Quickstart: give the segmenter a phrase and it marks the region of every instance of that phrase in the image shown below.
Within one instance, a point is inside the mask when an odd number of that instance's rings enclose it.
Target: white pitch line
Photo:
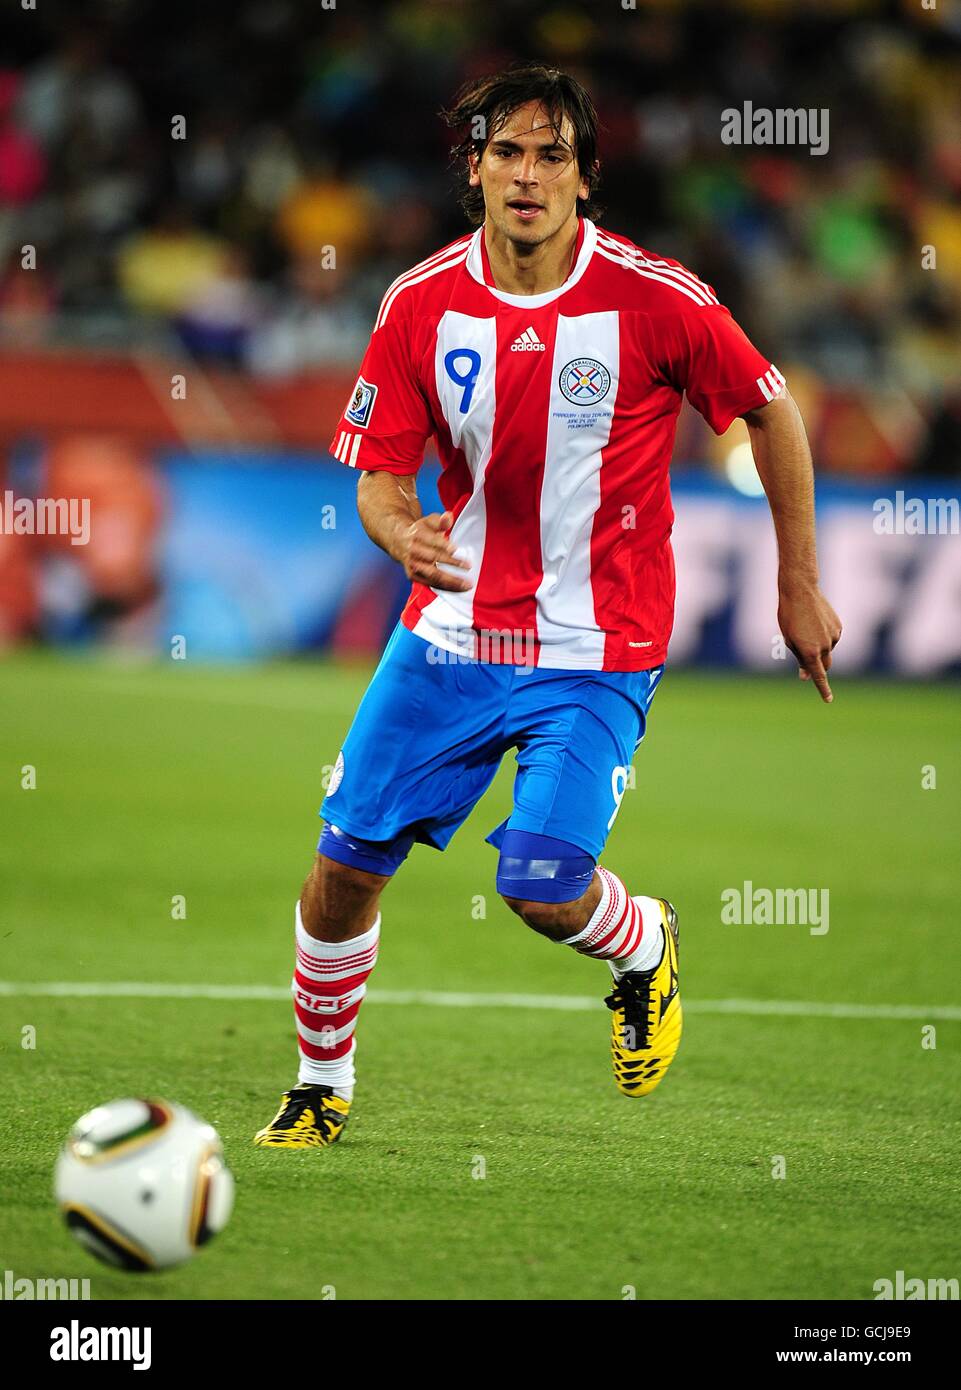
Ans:
[[[0,981],[0,997],[144,998],[195,999],[249,1001],[287,1001],[291,995],[288,987],[257,985],[211,985],[144,982],[22,982]],[[897,1005],[741,999],[685,1000],[684,1009],[690,1013],[879,1020],[961,1021],[961,1005]],[[467,1008],[511,1008],[568,1011],[595,1011],[601,1002],[598,997],[537,994],[370,990],[367,997],[372,1003]]]

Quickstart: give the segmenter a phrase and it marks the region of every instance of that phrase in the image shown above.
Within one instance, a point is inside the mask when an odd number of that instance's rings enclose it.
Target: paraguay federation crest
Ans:
[[[560,371],[559,384],[561,390],[567,400],[577,405],[594,405],[605,397],[611,387],[611,375],[607,368],[598,360],[590,357],[583,357],[572,360]]]

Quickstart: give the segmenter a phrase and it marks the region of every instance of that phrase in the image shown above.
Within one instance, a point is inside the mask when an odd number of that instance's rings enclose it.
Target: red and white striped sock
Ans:
[[[317,940],[304,929],[299,901],[296,910],[296,963],[292,986],[300,1055],[298,1082],[331,1086],[336,1093],[347,1100],[352,1100],[354,1084],[354,1033],[357,1015],[366,990],[366,981],[376,962],[381,918],[379,912],[372,926],[364,934],[342,942],[330,943]]]
[[[563,942],[582,954],[608,961],[616,980],[629,971],[652,969],[660,962],[664,943],[660,905],[652,898],[640,896],[632,898],[621,880],[601,865],[596,869],[602,884],[601,897],[590,920],[581,932]]]

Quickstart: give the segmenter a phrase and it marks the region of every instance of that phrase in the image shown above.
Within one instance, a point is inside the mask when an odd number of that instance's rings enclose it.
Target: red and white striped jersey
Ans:
[[[582,217],[571,270],[562,286],[536,295],[511,294],[495,288],[481,228],[442,249],[394,281],[385,294],[357,383],[329,447],[338,460],[361,470],[416,474],[432,435],[441,461],[440,497],[455,517],[450,539],[470,565],[471,590],[456,594],[415,583],[401,620],[407,627],[448,652],[555,668],[626,671],[652,668],[664,662],[673,621],[674,579],[669,465],[683,392],[718,434],[739,415],[774,398],[785,381],[775,366],[754,348],[710,287],[673,260],[659,258]]]

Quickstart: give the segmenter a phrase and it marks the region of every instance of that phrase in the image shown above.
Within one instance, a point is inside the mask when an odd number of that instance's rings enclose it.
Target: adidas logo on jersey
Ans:
[[[511,352],[532,351],[545,352],[545,345],[539,340],[533,327],[529,327],[511,345]]]

